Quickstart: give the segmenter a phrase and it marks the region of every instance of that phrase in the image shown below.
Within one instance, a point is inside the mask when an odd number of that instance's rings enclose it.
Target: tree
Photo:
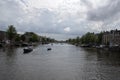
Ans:
[[[15,36],[17,35],[17,32],[14,26],[13,25],[9,25],[11,26],[8,26],[7,33],[8,38],[11,42],[14,38],[15,40]]]
[[[22,39],[24,42],[24,40],[28,42],[38,42],[39,41],[39,37],[36,33],[32,32],[26,32],[22,35]]]
[[[15,38],[15,41],[18,42],[22,39],[21,38],[19,34],[17,34]]]
[[[76,43],[79,44],[80,42],[80,38],[78,36],[76,39]]]
[[[87,33],[81,37],[81,42],[84,44],[93,44],[97,42],[97,36],[93,33],[87,32],[89,33]]]
[[[22,36],[20,37],[22,41],[25,41],[25,36],[24,35],[20,35]]]
[[[32,37],[30,39],[31,42],[38,42],[39,41],[38,36],[38,35],[34,33],[33,35],[32,33]]]
[[[103,32],[102,32],[98,34],[98,38],[97,42],[98,44],[102,44],[102,42]]]

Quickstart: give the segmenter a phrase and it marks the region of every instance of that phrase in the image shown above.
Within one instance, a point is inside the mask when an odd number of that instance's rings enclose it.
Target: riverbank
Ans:
[[[32,46],[36,46],[42,44],[40,45],[49,44],[48,42],[44,43],[46,42],[42,43],[44,42],[16,42],[14,43],[9,44],[5,43],[0,43],[0,48],[11,47],[23,47]]]
[[[107,51],[116,52],[120,52],[120,46],[114,46],[102,45],[97,46],[95,45],[84,44],[78,45],[80,44],[73,44],[73,45],[84,48],[94,49]]]

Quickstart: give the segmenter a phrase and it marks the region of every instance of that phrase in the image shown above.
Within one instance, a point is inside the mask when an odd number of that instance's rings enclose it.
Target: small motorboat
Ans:
[[[50,48],[47,49],[48,51],[53,49]]]
[[[29,47],[24,49],[23,48],[24,53],[28,53],[32,51],[33,51],[33,49]]]
[[[22,45],[22,47],[26,47],[30,45],[27,43],[22,43],[21,47]]]

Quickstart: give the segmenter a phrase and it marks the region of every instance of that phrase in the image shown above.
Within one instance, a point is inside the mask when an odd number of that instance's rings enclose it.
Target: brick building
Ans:
[[[111,30],[109,33],[108,31],[103,33],[103,44],[107,44],[106,45],[108,44],[112,46],[115,45],[120,45],[120,30],[116,30],[118,29],[114,30]]]

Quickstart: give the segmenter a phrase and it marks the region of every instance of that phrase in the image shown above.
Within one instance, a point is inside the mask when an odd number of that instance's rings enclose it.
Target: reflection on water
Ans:
[[[7,48],[5,51],[7,56],[9,57],[13,57],[14,56],[16,52],[15,53],[16,49],[14,48]]]
[[[107,51],[98,50],[94,49],[86,49],[82,48],[67,44],[54,44],[52,45],[40,45],[34,48],[33,52],[32,52],[28,54],[23,54],[23,48],[9,48],[4,51],[1,48],[0,51],[0,80],[120,80],[120,54]],[[47,47],[48,48],[51,47],[52,49],[51,51],[47,51]]]

